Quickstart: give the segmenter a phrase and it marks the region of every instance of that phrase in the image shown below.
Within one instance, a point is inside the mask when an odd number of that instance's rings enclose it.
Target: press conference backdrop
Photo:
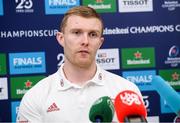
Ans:
[[[21,99],[25,93],[37,83],[41,79],[55,72],[64,61],[63,49],[59,45],[56,40],[55,36],[64,13],[73,6],[86,5],[95,8],[101,15],[104,20],[105,27],[104,32],[105,42],[98,52],[96,57],[97,63],[105,69],[123,77],[135,83],[141,90],[148,113],[148,121],[161,122],[167,121],[171,122],[179,120],[176,115],[161,96],[157,92],[151,83],[153,74],[162,76],[180,95],[180,54],[179,50],[180,46],[180,0],[97,0],[14,0],[0,0],[0,121],[13,122],[15,121]]]

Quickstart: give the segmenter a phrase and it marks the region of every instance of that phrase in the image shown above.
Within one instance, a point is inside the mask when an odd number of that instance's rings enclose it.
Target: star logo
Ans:
[[[25,81],[25,87],[28,88],[32,87],[32,82],[28,80],[27,81],[26,83]]]
[[[172,75],[173,80],[179,80],[179,74],[176,72],[175,71]]]
[[[136,59],[140,59],[142,57],[142,53],[141,53],[138,51],[134,53],[134,55]]]
[[[96,0],[97,3],[102,3],[104,1],[102,0]]]

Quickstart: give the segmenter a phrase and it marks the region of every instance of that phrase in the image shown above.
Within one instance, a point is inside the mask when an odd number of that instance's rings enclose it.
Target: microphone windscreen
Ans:
[[[118,94],[115,99],[114,105],[119,122],[124,122],[127,117],[136,117],[141,119],[143,116],[143,119],[145,119],[147,115],[146,109],[142,100],[138,94],[130,90],[125,90],[127,91],[123,91]]]
[[[165,81],[162,77],[158,76],[153,76],[152,83],[152,84],[156,89],[160,96],[161,96],[165,99],[167,103],[174,112],[178,115],[180,112],[180,95],[170,86],[168,82]]]
[[[111,122],[113,118],[114,114],[114,107],[113,103],[109,97],[107,96],[103,96],[105,97],[102,97],[98,99],[95,101],[90,109],[89,113],[89,117],[90,121],[95,122]]]

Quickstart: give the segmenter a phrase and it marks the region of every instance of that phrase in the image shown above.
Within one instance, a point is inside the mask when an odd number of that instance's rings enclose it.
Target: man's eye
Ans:
[[[92,37],[93,38],[98,37],[98,34],[93,32],[89,34],[91,38]]]
[[[78,35],[82,33],[79,31],[74,31],[73,34],[74,34]]]

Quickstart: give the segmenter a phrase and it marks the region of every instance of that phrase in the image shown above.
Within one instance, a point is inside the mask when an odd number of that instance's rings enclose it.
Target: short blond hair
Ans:
[[[64,32],[65,26],[66,28],[68,18],[73,15],[75,15],[87,18],[96,18],[101,22],[102,28],[101,30],[103,34],[103,28],[104,28],[102,19],[100,15],[92,8],[87,6],[76,6],[78,7],[74,7],[72,8],[66,13],[65,14],[60,25],[60,28],[61,32]]]

